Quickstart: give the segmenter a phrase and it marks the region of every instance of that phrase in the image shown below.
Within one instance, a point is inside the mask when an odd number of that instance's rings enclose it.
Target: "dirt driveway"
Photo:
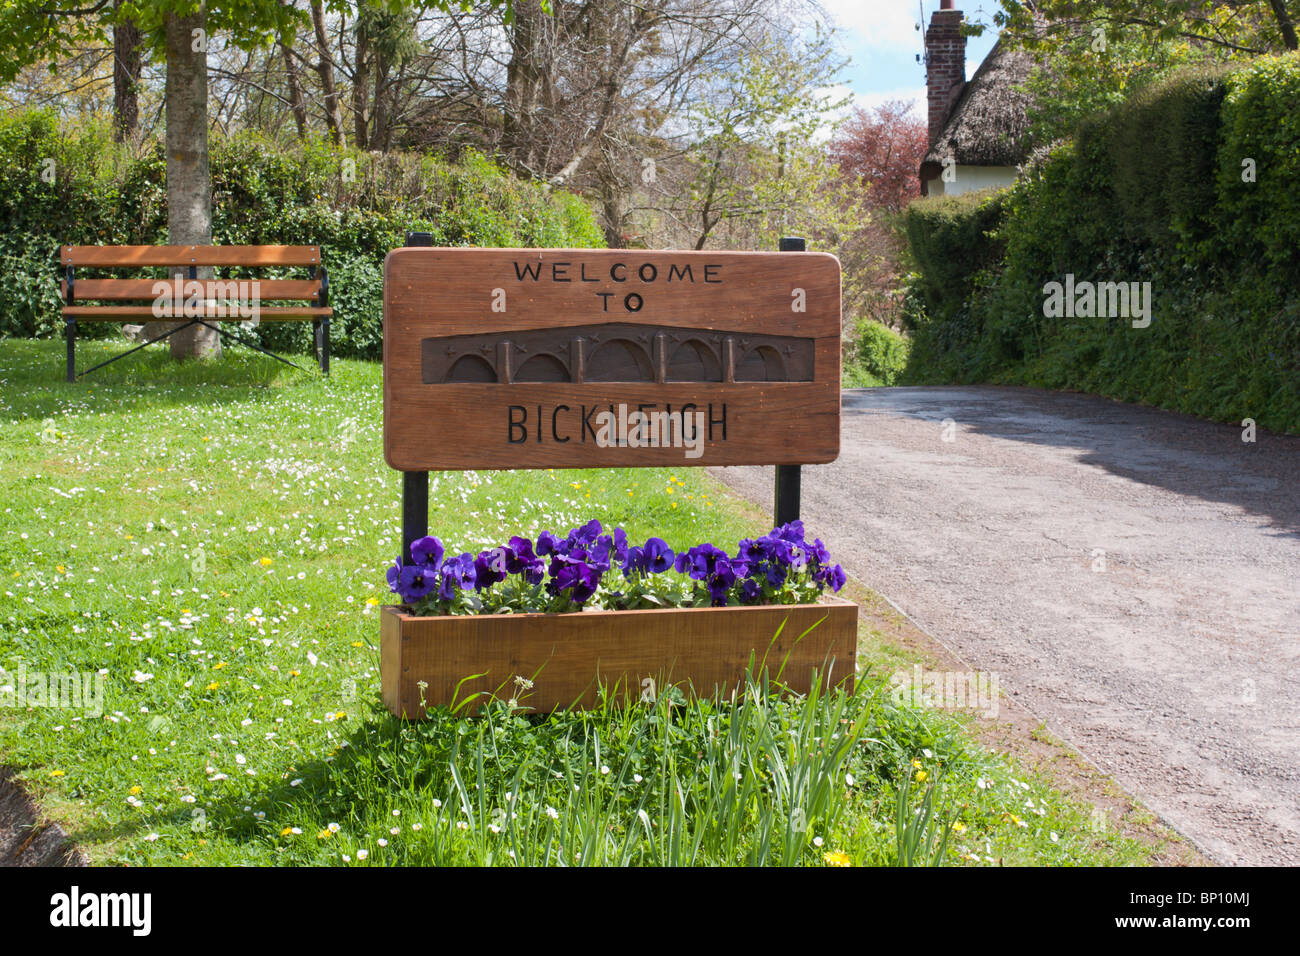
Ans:
[[[803,517],[850,572],[887,597],[974,669],[998,672],[1000,686],[1212,857],[1225,864],[1300,864],[1300,438],[1260,433],[1254,443],[1242,442],[1242,429],[1092,397],[1015,388],[953,387],[845,391],[841,458],[834,464],[803,469]],[[772,468],[719,468],[714,476],[770,509]]]

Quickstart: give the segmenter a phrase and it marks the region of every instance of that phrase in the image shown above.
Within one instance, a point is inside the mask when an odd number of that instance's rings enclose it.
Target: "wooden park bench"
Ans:
[[[328,305],[328,281],[319,246],[62,246],[60,255],[64,273],[61,290],[67,339],[67,382],[195,325],[203,326],[294,367],[299,366],[217,323],[260,321],[313,321],[316,359],[323,373],[329,372],[329,326],[332,310]],[[74,367],[77,322],[130,323],[134,320],[182,323],[78,374]],[[244,272],[251,268],[302,267],[311,269],[310,279],[197,278],[198,268],[215,267]],[[167,269],[166,278],[77,278],[76,269],[96,270]],[[262,301],[293,303],[262,308]]]

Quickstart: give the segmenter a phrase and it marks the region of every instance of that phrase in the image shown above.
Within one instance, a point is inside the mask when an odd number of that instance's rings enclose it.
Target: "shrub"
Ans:
[[[381,352],[382,260],[411,230],[431,232],[437,245],[602,247],[603,236],[590,208],[581,198],[517,179],[480,154],[466,153],[456,165],[423,154],[376,154],[338,150],[316,141],[285,149],[254,132],[214,138],[210,145],[213,192],[213,241],[218,244],[319,244],[331,277],[331,349],[340,356],[378,358]],[[161,244],[166,242],[165,156],[161,142],[148,142],[134,154],[113,142],[107,129],[92,123],[72,132],[61,130],[50,113],[24,111],[0,119],[0,336],[45,336],[61,332],[57,249],[60,244]],[[310,323],[263,323],[253,334],[261,344],[276,351],[310,351]],[[117,335],[114,323],[82,325],[78,334]]]
[[[1000,243],[993,234],[1002,214],[1002,199],[998,192],[980,191],[961,195],[924,198],[913,201],[906,209],[904,222],[911,255],[921,270],[916,287],[931,317],[946,317],[959,310],[970,293],[976,274],[996,262],[1000,253]]]
[[[1300,100],[1300,54],[1262,58],[1229,76],[1223,110],[1222,144],[1218,154],[1216,218],[1224,257],[1242,260],[1262,259],[1275,272],[1280,282],[1294,289],[1300,282],[1300,198],[1294,186],[1300,176],[1300,116],[1295,107]],[[1252,159],[1256,182],[1248,182],[1243,164]]]
[[[1197,240],[1210,228],[1214,199],[1214,185],[1220,109],[1225,93],[1225,66],[1216,64],[1184,68],[1158,84],[1143,89],[1093,129],[1105,137],[1105,159],[1109,160],[1113,190],[1127,230],[1132,236],[1157,246]]]
[[[997,225],[980,233],[994,245],[996,259],[977,268],[950,246],[973,241],[974,213],[914,214],[909,235],[921,274],[913,283],[907,307],[916,331],[903,381],[914,383],[989,381],[1083,390],[1233,422],[1249,416],[1265,427],[1300,432],[1300,197],[1289,187],[1300,175],[1300,119],[1292,107],[1300,96],[1300,54],[1263,58],[1229,73],[1216,68],[1187,71],[1140,93],[1111,112],[1084,122],[1074,139],[1045,150],[1030,163],[1017,183],[999,196]],[[1150,328],[1136,329],[1120,318],[1045,318],[1043,286],[1070,273],[1079,281],[1150,281],[1154,307]],[[1255,181],[1244,175],[1244,159],[1254,159]]]
[[[910,340],[885,326],[868,318],[859,321],[853,343],[845,366],[844,383],[846,387],[869,387],[895,385],[907,362]]]

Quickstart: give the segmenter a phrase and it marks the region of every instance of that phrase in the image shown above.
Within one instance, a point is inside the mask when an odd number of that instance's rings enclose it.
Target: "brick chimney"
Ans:
[[[966,38],[961,31],[963,13],[953,8],[954,0],[941,0],[941,7],[933,13],[925,38],[927,76],[926,80],[929,136],[931,147],[940,136],[965,81],[965,58]]]

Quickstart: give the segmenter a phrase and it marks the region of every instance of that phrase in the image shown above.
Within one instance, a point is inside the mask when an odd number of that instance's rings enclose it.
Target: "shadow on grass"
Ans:
[[[259,779],[246,789],[239,789],[198,804],[206,815],[203,825],[207,831],[221,834],[223,840],[250,848],[249,862],[257,863],[255,846],[273,847],[281,826],[324,827],[335,821],[363,830],[376,822],[373,815],[387,812],[381,794],[409,795],[431,786],[445,799],[453,781],[448,770],[452,747],[450,734],[443,745],[422,735],[403,731],[403,723],[376,706],[337,745],[332,756],[291,763],[280,780]],[[157,828],[164,824],[192,829],[193,809],[178,809],[147,817],[143,824]],[[296,852],[293,859],[301,862],[301,855],[315,856],[315,839],[308,850]],[[257,819],[257,813],[265,814],[265,822]],[[391,821],[380,821],[386,828]]]
[[[176,406],[215,405],[243,401],[271,395],[276,390],[326,381],[310,356],[297,355],[287,356],[302,368],[293,369],[273,359],[239,346],[226,347],[220,360],[179,362],[171,358],[165,343],[156,344],[67,384],[62,342],[17,340],[0,341],[0,382],[8,393],[0,418],[15,420],[49,417],[66,411],[68,402],[88,399],[109,404],[117,412]],[[78,345],[78,368],[88,368],[123,351],[130,343],[97,341]]]

